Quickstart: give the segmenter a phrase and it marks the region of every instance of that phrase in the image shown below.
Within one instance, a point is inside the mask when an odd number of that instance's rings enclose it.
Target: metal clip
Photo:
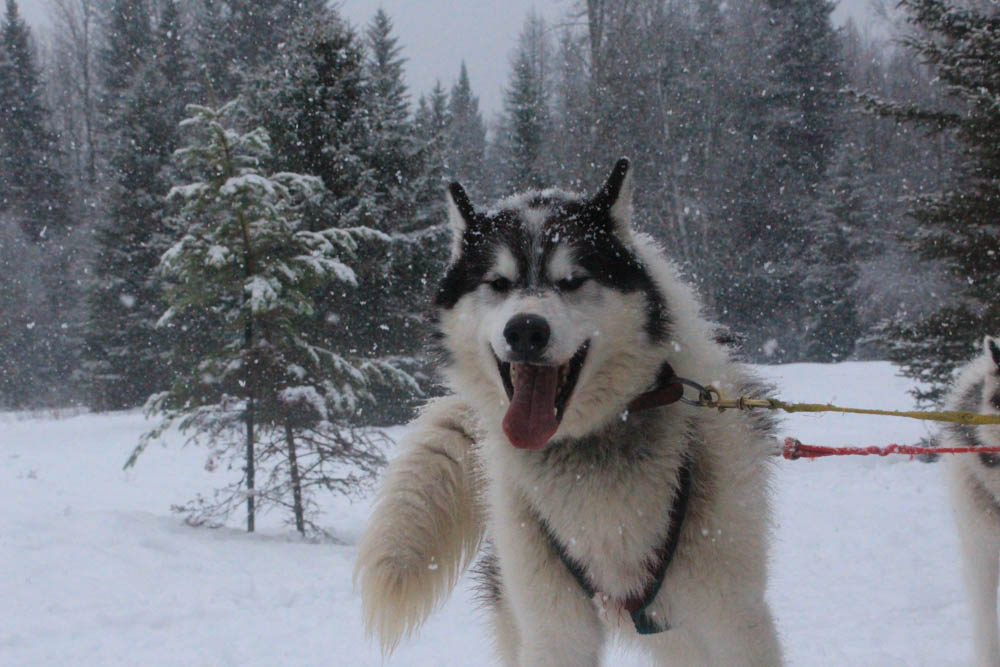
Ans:
[[[721,396],[718,390],[711,386],[706,387],[694,381],[685,378],[675,377],[675,380],[682,385],[688,386],[698,391],[698,400],[689,399],[682,396],[679,400],[685,404],[700,407],[714,407],[717,403]]]

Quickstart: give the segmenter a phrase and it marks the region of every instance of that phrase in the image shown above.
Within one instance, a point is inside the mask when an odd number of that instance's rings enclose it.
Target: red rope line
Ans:
[[[1000,447],[927,447],[893,444],[883,447],[872,446],[866,447],[828,447],[804,444],[794,438],[785,438],[782,455],[785,459],[794,460],[802,458],[813,459],[831,456],[859,455],[864,456],[871,455],[886,456],[892,454],[900,454],[915,455],[929,454],[988,453],[1000,453]]]

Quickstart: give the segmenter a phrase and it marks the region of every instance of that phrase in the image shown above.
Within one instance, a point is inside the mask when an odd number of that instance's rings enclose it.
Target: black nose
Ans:
[[[511,318],[506,325],[504,331],[504,337],[510,347],[512,354],[512,361],[523,362],[531,362],[540,360],[543,352],[548,343],[550,336],[550,328],[546,320],[540,316],[532,314],[520,314]]]

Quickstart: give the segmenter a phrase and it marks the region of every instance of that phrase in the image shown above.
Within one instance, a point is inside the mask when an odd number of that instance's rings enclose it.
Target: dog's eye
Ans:
[[[511,281],[504,277],[498,277],[488,282],[488,284],[495,292],[507,292],[511,287]]]
[[[567,292],[579,289],[589,278],[585,276],[575,276],[557,281],[556,285],[559,290]]]

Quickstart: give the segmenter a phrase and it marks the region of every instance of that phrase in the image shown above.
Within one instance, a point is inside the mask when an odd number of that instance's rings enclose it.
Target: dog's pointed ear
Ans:
[[[452,182],[448,188],[448,213],[449,223],[452,229],[452,242],[451,261],[455,261],[462,254],[464,236],[466,232],[474,223],[476,214],[465,190],[459,182]]]
[[[991,356],[994,364],[1000,371],[1000,346],[998,346],[997,340],[987,334],[983,340],[984,351],[989,353]]]
[[[629,160],[624,157],[618,160],[604,185],[592,201],[599,214],[606,215],[611,219],[613,226],[613,231],[625,240],[631,238],[633,207],[632,200],[633,182],[631,165]]]

